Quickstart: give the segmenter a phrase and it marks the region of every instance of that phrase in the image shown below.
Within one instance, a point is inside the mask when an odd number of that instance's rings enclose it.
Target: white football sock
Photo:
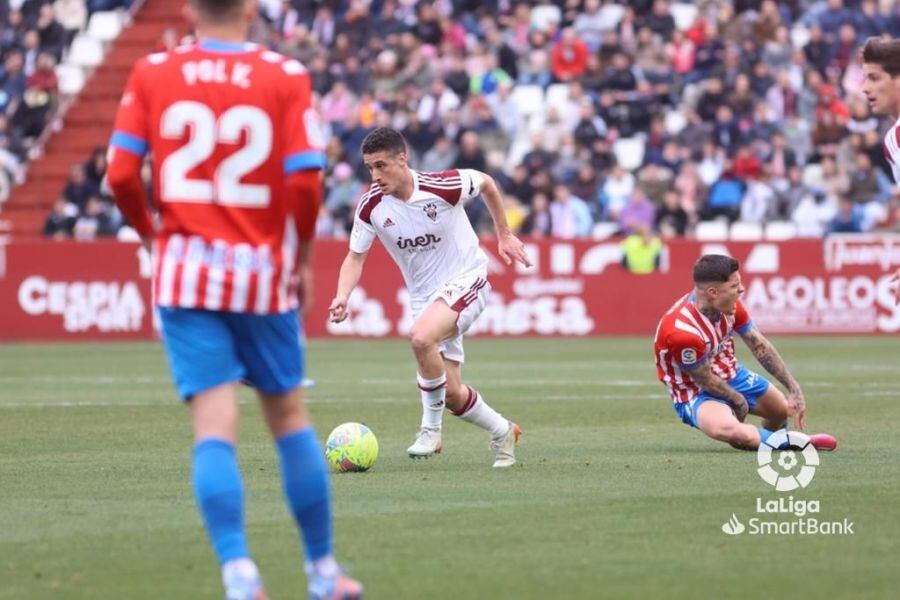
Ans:
[[[227,582],[231,577],[235,576],[245,580],[259,579],[259,572],[254,562],[249,558],[239,558],[230,560],[224,563],[221,569],[223,582]]]
[[[308,575],[314,573],[319,576],[328,579],[335,577],[339,574],[340,568],[333,555],[329,554],[313,562],[306,562],[306,571]]]
[[[460,412],[454,414],[463,420],[473,424],[486,430],[490,433],[492,439],[496,440],[506,435],[509,430],[510,424],[504,417],[485,402],[480,394],[470,386],[465,386],[469,394],[469,398]]]
[[[421,426],[434,429],[440,429],[442,425],[442,418],[445,405],[445,400],[447,384],[446,373],[441,374],[438,378],[429,380],[424,378],[417,372],[417,377],[418,385],[420,389],[423,412]]]

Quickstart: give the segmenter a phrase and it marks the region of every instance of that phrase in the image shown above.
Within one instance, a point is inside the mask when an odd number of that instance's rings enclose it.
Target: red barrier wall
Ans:
[[[895,307],[888,272],[900,265],[900,236],[834,236],[822,241],[700,243],[682,240],[666,243],[661,273],[638,277],[621,269],[618,242],[541,241],[528,244],[537,265],[529,270],[505,266],[495,257],[492,243],[485,248],[492,257],[490,276],[493,292],[487,308],[472,329],[474,335],[652,335],[660,315],[690,287],[690,267],[704,252],[727,252],[741,260],[746,292],[744,300],[757,324],[768,333],[893,333],[900,330],[900,307]],[[146,339],[153,336],[148,260],[135,245],[112,242],[78,243],[32,243],[0,245],[0,340]],[[401,274],[379,246],[371,251],[360,286],[351,299],[352,316],[339,326],[327,323],[327,307],[334,291],[340,263],[347,250],[345,241],[321,241],[316,250],[317,275],[313,309],[306,321],[308,336],[402,336],[411,326]]]

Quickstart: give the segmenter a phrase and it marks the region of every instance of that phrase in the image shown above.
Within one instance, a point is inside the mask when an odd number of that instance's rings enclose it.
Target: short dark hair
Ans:
[[[216,23],[228,22],[237,18],[241,13],[247,0],[189,0],[191,5],[194,7],[204,20]]]
[[[740,264],[737,260],[729,256],[712,254],[703,255],[695,264],[692,273],[694,284],[699,287],[704,284],[715,283],[722,283],[728,280],[733,273],[739,270]]]
[[[879,65],[892,77],[900,76],[900,39],[893,39],[886,37],[870,37],[865,43],[862,49],[862,59],[864,63],[875,64]]]
[[[407,148],[405,140],[399,132],[390,128],[383,127],[374,129],[364,139],[361,146],[361,151],[362,155],[385,151],[393,155],[407,152]]]

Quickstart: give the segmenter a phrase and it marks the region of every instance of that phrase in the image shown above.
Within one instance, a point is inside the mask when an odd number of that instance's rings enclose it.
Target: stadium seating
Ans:
[[[757,241],[763,239],[763,227],[760,223],[745,221],[737,221],[731,224],[729,231],[729,239],[736,241]]]
[[[728,223],[722,220],[713,220],[711,221],[702,221],[697,224],[695,230],[695,236],[698,241],[724,241],[728,239],[729,235],[729,228]]]
[[[637,169],[643,163],[645,151],[645,141],[642,136],[627,138],[619,138],[613,144],[613,152],[619,165],[629,171]]]
[[[102,63],[104,56],[104,50],[102,41],[87,34],[83,34],[76,37],[72,44],[67,58],[67,62],[72,65],[85,68],[93,68],[98,66]]]
[[[106,146],[122,89],[133,64],[157,45],[164,30],[180,23],[181,0],[145,0],[132,4],[132,14],[126,15],[119,11],[94,13],[84,31],[76,37],[63,63],[56,67],[62,101],[56,129],[63,124],[61,130],[41,142],[29,166],[26,183],[14,189],[0,216],[0,231],[14,230],[19,235],[33,235],[39,233],[49,208],[65,185],[72,165],[84,163],[96,148]]]
[[[795,224],[789,221],[771,221],[766,224],[764,235],[765,239],[773,241],[781,241],[795,238],[798,232]]]

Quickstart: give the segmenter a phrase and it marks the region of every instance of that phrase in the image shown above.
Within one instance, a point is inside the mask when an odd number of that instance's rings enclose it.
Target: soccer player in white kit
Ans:
[[[509,230],[499,189],[490,176],[475,170],[462,169],[431,173],[416,172],[408,167],[405,141],[398,131],[379,127],[368,134],[362,145],[362,158],[372,177],[372,186],[359,202],[350,239],[350,249],[342,265],[336,293],[329,309],[332,322],[342,322],[347,316],[348,298],[360,279],[367,254],[377,236],[400,269],[408,289],[414,320],[409,339],[418,365],[418,381],[423,409],[421,428],[408,453],[412,458],[427,457],[442,451],[441,430],[444,407],[458,417],[488,431],[495,458],[493,466],[499,468],[515,465],[515,448],[521,428],[489,406],[477,390],[461,382],[461,366],[464,361],[463,336],[485,307],[491,287],[487,280],[487,258],[462,206],[468,200],[482,194],[495,226],[500,256],[508,265],[515,261],[531,267],[522,242]]]
[[[892,169],[895,184],[900,186],[900,39],[892,39],[885,37],[872,37],[867,40],[862,50],[864,80],[862,90],[873,113],[877,115],[889,115],[895,122],[885,135],[884,142],[884,151]],[[897,282],[895,290],[895,302],[900,305],[900,267],[893,274],[892,281]]]

